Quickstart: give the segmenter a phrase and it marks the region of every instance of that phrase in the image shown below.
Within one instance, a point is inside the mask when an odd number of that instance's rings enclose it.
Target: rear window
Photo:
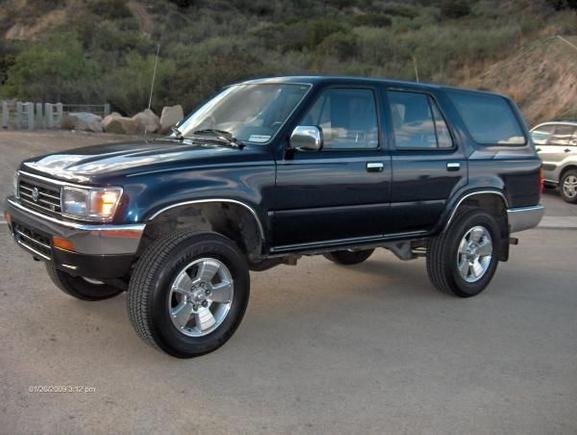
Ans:
[[[504,98],[497,95],[471,93],[455,91],[449,91],[448,94],[455,105],[466,126],[473,138],[478,144],[485,145],[516,145],[518,146],[526,144],[526,138],[522,129],[508,101]]]

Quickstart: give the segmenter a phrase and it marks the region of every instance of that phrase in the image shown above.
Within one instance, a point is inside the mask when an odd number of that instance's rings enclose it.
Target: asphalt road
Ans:
[[[126,312],[125,295],[103,302],[80,302],[69,297],[50,284],[41,263],[36,263],[10,240],[6,225],[0,227],[0,433],[227,433],[308,433],[571,434],[577,433],[577,300],[575,256],[577,229],[533,230],[519,234],[520,245],[512,248],[511,261],[501,264],[490,287],[478,297],[464,300],[438,293],[428,282],[423,260],[403,262],[381,249],[364,264],[348,268],[336,266],[321,257],[304,258],[297,267],[282,266],[266,272],[252,274],[252,296],[245,319],[234,337],[217,352],[194,360],[175,360],[143,344],[132,330]],[[81,140],[84,144],[100,142],[104,137],[56,133],[0,133],[0,195],[9,192],[14,162],[52,146],[64,149]],[[575,209],[549,192],[543,198],[550,216],[572,216]],[[49,393],[34,392],[35,385],[83,387],[85,392]]]
[[[235,433],[310,433],[577,434],[577,334],[574,248],[577,244],[577,230],[533,230],[521,235],[521,245],[513,250],[511,262],[501,264],[492,285],[477,298],[463,300],[438,293],[429,285],[423,261],[401,262],[381,249],[363,265],[348,268],[336,266],[320,257],[306,258],[296,267],[285,266],[252,275],[252,298],[244,321],[235,336],[217,352],[194,360],[175,360],[147,346],[135,336],[128,321],[124,295],[108,301],[93,303],[77,301],[61,293],[47,279],[42,266],[10,242],[5,226],[0,231],[0,274],[3,278],[0,291],[0,409],[1,433]],[[29,393],[29,387],[38,385],[80,385],[96,391],[80,393]]]

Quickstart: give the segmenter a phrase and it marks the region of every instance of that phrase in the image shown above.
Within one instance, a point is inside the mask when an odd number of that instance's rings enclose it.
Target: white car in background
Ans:
[[[532,138],[538,153],[543,163],[543,168],[545,184],[551,186],[558,187],[562,198],[567,202],[575,204],[577,201],[577,121],[557,121],[553,122],[545,122],[534,127],[531,131]]]

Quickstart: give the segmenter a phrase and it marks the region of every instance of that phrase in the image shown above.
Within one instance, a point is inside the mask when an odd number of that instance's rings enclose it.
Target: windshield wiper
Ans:
[[[219,141],[224,142],[233,147],[241,149],[246,145],[240,141],[236,138],[229,132],[224,130],[214,129],[200,129],[202,130],[197,130],[192,133],[193,135],[204,136],[211,136]]]
[[[182,133],[176,126],[172,126],[171,129],[171,131],[174,135],[174,139],[176,139],[180,141],[184,141],[184,137]]]

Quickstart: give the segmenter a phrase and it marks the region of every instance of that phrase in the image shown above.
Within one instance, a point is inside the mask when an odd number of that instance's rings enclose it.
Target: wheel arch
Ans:
[[[501,242],[498,248],[499,261],[507,261],[509,254],[509,225],[507,212],[509,205],[507,198],[502,191],[494,190],[483,190],[467,192],[460,196],[459,199],[453,202],[454,205],[447,217],[442,223],[441,232],[445,232],[453,221],[458,212],[465,207],[475,207],[489,213],[495,217],[500,230]]]
[[[264,226],[255,208],[247,203],[234,199],[220,198],[192,200],[174,203],[166,206],[152,213],[146,220],[146,226],[143,236],[143,240],[139,249],[141,253],[151,242],[167,232],[188,228],[203,231],[214,231],[222,234],[235,241],[244,252],[251,258],[260,258],[266,241],[266,235]]]
[[[562,168],[559,174],[558,184],[560,185],[563,177],[568,171],[573,170],[577,170],[577,163],[569,163],[569,164]]]

